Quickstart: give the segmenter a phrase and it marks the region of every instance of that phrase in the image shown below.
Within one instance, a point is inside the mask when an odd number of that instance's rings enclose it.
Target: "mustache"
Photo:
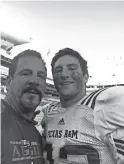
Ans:
[[[42,96],[42,92],[40,88],[36,86],[33,85],[31,86],[26,87],[23,91],[23,93],[30,92],[34,91],[32,92],[40,95],[41,96]]]

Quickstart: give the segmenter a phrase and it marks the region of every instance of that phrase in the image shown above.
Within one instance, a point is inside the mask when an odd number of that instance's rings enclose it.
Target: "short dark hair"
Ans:
[[[28,49],[29,50],[26,50],[20,53],[13,58],[10,65],[9,70],[9,75],[12,79],[14,75],[15,74],[18,62],[20,58],[27,56],[33,56],[38,58],[44,63],[46,71],[47,71],[46,64],[43,59],[40,53],[36,51]]]
[[[79,60],[80,65],[84,74],[87,74],[89,76],[87,64],[87,61],[76,51],[70,48],[65,48],[60,50],[59,50],[55,55],[52,60],[51,64],[52,70],[52,74],[54,71],[54,66],[57,60],[61,57],[67,55],[71,55],[75,57]]]

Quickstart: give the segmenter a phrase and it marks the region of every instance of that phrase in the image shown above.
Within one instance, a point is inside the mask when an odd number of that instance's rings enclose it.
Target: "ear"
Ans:
[[[9,87],[10,89],[10,85],[12,78],[11,77],[7,76],[6,81],[6,89],[8,93]]]
[[[88,74],[86,74],[85,73],[84,78],[85,83],[87,83],[89,78]]]

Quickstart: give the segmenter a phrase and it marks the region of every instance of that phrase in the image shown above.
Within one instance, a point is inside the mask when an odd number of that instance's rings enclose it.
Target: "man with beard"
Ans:
[[[32,119],[36,108],[40,103],[44,95],[45,91],[46,80],[47,72],[45,64],[42,58],[40,53],[32,50],[27,50],[22,52],[15,57],[13,59],[10,66],[9,71],[9,75],[7,79],[7,94],[5,98],[2,102],[1,123],[1,145],[2,143],[1,152],[1,156],[2,164],[43,164],[42,149],[43,146],[41,137],[39,133],[36,129],[33,123]]]
[[[123,148],[123,145],[118,146],[119,144],[115,144],[114,141],[112,143],[112,137],[116,137],[122,144],[124,141],[122,130],[124,133],[124,114],[123,110],[124,104],[123,105],[124,93],[124,87],[114,87],[106,89],[98,90],[90,95],[86,96],[86,84],[88,80],[89,75],[88,74],[87,63],[81,56],[78,52],[73,50],[74,49],[66,48],[59,51],[53,58],[51,64],[54,83],[60,97],[60,102],[51,104],[43,107],[44,117],[42,124],[46,125],[44,133],[46,137],[46,159],[49,164],[114,164],[119,160],[112,155],[112,150],[115,150],[116,157],[120,158],[121,162],[123,162],[123,150],[119,150]],[[111,149],[109,149],[108,142],[109,140],[112,144],[111,145]],[[116,134],[117,128],[120,132],[120,136]],[[104,112],[106,116],[104,119]],[[100,127],[102,131],[103,130],[101,134]],[[101,136],[104,134],[106,136]],[[109,116],[107,115],[109,112]]]

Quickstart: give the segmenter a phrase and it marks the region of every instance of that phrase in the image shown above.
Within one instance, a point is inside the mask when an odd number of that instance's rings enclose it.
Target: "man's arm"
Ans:
[[[107,143],[113,155],[117,162],[117,164],[121,164],[124,163],[124,86],[119,86],[117,87],[113,87],[109,88],[106,90],[97,98],[95,107],[94,112],[95,128],[97,137],[104,142]]]

